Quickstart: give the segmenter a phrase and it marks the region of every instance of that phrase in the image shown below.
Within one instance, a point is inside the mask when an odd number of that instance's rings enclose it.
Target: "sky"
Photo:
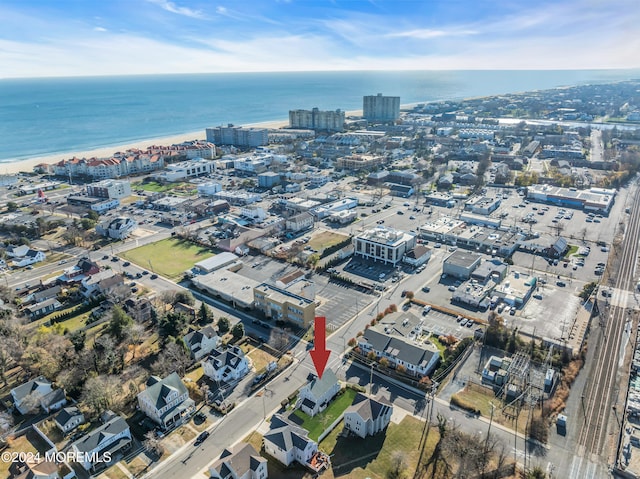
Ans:
[[[0,0],[0,18],[4,19],[0,33],[0,78],[175,73],[200,73],[262,71],[547,69],[628,69],[640,67],[640,0],[235,0]]]

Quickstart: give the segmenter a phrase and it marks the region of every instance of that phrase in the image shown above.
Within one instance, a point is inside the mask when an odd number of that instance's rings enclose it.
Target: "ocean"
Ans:
[[[13,162],[42,156],[107,147],[201,130],[204,140],[206,127],[232,123],[237,125],[275,120],[286,120],[290,109],[328,109],[362,110],[362,96],[380,93],[401,97],[402,104],[447,100],[547,89],[556,87],[626,80],[639,77],[639,70],[581,70],[577,71],[392,71],[197,74],[23,79],[0,79],[0,163]]]

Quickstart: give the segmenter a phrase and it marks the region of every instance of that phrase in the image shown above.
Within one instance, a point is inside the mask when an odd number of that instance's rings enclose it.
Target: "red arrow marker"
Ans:
[[[316,371],[318,378],[321,379],[323,374],[331,352],[326,349],[326,331],[325,327],[326,319],[325,317],[315,317],[314,324],[314,347],[310,352]]]

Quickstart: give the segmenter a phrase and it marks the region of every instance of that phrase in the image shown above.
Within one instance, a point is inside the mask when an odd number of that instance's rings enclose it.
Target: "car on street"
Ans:
[[[450,285],[448,288],[448,290],[452,292],[456,290],[456,287],[454,285]]]
[[[128,261],[124,262],[122,266],[125,267],[131,266],[129,265],[132,264]]]
[[[158,278],[158,275],[154,273],[154,274],[151,275],[150,278],[151,279],[153,280]]]
[[[208,438],[210,434],[208,431],[204,431],[198,435],[194,444],[196,446],[198,446]]]
[[[429,293],[430,291],[430,287],[428,286],[424,286],[423,288],[422,286],[422,291],[426,293]]]

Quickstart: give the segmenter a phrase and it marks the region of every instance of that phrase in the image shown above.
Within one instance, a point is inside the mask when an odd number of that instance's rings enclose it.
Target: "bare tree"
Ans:
[[[143,442],[143,445],[146,450],[153,455],[159,458],[164,452],[164,447],[161,442],[159,438],[155,435],[154,431],[149,431],[145,434],[145,438]]]
[[[81,398],[81,403],[91,412],[97,416],[105,410],[110,409],[120,409],[122,405],[122,387],[118,377],[111,375],[99,375],[101,376],[92,377],[87,380],[84,386]]]
[[[152,364],[152,371],[157,374],[163,377],[175,371],[181,376],[183,376],[187,367],[191,361],[184,348],[180,345],[174,342],[169,342],[159,355],[157,360]]]

